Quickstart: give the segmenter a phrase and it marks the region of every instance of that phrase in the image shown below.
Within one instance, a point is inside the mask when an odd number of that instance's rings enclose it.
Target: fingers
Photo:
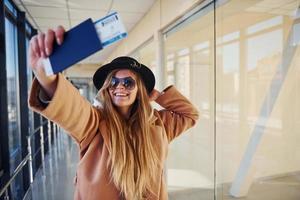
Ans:
[[[39,55],[43,57],[46,57],[45,44],[44,46],[45,42],[44,43],[45,39],[45,34],[43,33],[39,33],[37,37],[38,41],[39,51],[40,49]]]
[[[64,29],[62,26],[58,26],[56,30],[55,31],[55,35],[57,43],[60,45],[62,44],[64,37],[65,30]]]
[[[45,47],[46,55],[48,56],[52,53],[53,47],[53,42],[55,37],[55,33],[52,29],[48,29],[47,33],[45,37],[45,45],[44,43]]]
[[[56,40],[56,41],[59,45],[62,44],[64,37],[65,30],[64,29],[62,26],[58,26],[56,30],[48,29],[48,30],[45,35],[45,33],[40,33],[37,35],[33,36],[33,37],[30,42],[30,50],[33,52],[29,52],[39,57],[46,57],[50,55],[52,53],[53,49],[54,40]]]
[[[149,96],[150,101],[155,101],[162,93],[155,89],[153,89]]]
[[[36,36],[33,36],[30,42],[30,53],[35,55],[39,57],[41,56],[40,51],[40,49],[38,43],[38,35],[34,35]]]

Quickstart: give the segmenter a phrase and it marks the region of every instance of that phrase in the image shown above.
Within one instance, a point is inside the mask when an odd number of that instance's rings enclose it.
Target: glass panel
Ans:
[[[28,66],[28,61],[27,64],[27,80],[28,96],[29,94],[32,82],[33,74],[32,76],[32,71],[30,66]],[[32,133],[34,131],[34,127],[33,112],[30,108],[29,111],[29,133]],[[29,43],[29,39],[26,39],[26,56],[28,59],[28,53]]]
[[[29,116],[28,122],[29,124],[28,129],[28,133],[31,134],[34,132],[34,114],[32,110],[30,109],[28,109],[28,118]],[[31,68],[28,66],[29,62],[27,62],[27,80],[28,96],[31,88],[31,86],[33,77]],[[35,152],[35,136],[31,137],[31,150],[34,155]],[[26,57],[28,58],[29,39],[27,37],[26,40]],[[33,168],[35,168],[35,162],[33,162]]]
[[[94,103],[95,99],[94,99],[97,93],[97,89],[95,88],[91,79],[89,78],[78,78],[72,77],[67,79],[79,90],[80,94],[86,98],[86,99],[92,103]]]
[[[30,26],[27,21],[25,24],[25,29],[27,34],[30,35],[31,35],[32,31],[31,27]]]
[[[4,172],[3,168],[2,159],[2,152],[0,147],[0,180]],[[1,148],[1,144],[0,142],[0,146]]]
[[[179,25],[170,30],[164,34],[164,49],[167,85],[173,84],[188,98],[194,103],[200,112],[201,118],[198,122],[195,127],[189,130],[173,141],[169,147],[169,152],[167,164],[167,180],[169,193],[169,197],[173,199],[214,199],[214,101],[214,12],[214,7],[212,3],[196,13]]]
[[[5,0],[5,4],[6,8],[8,8],[9,11],[16,17],[17,17],[17,11],[14,7],[9,0]]]
[[[300,148],[299,144],[300,138],[299,132],[300,124],[300,57],[299,39],[300,31],[299,0],[246,0],[242,1],[232,0],[218,6],[216,13],[216,29],[217,33],[216,62],[217,76],[216,87],[217,111],[216,115],[217,153],[217,181],[219,185],[218,194],[218,199],[237,199],[235,198],[260,200],[273,199],[282,199],[287,200],[300,199]]]
[[[7,19],[5,19],[5,29],[6,59],[7,93],[8,115],[8,135],[9,139],[10,169],[10,173],[12,174],[22,159],[21,154],[22,153],[21,148],[20,118],[19,100],[18,83],[18,73],[17,36],[17,30],[15,26]],[[22,194],[22,173],[20,173],[12,185],[13,195],[15,199],[20,199]]]
[[[155,45],[153,40],[151,40],[147,42],[139,48],[133,53],[130,55],[133,57],[150,68],[156,77],[157,75],[156,68],[156,64]]]
[[[79,89],[79,93],[86,98],[88,97],[88,86],[86,85],[81,85]]]

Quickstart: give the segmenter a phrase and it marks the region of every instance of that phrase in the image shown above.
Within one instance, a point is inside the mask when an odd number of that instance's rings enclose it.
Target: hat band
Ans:
[[[133,61],[134,62],[129,65],[133,68],[141,68],[141,64],[137,62]]]

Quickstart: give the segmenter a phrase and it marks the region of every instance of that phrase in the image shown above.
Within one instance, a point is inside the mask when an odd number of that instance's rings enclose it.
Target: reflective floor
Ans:
[[[254,182],[251,187],[248,193],[247,197],[239,198],[234,198],[229,195],[228,194],[227,196],[225,192],[223,192],[221,200],[232,200],[236,199],[241,200],[299,200],[300,198],[299,194],[300,188],[300,173],[296,173],[294,174],[290,174],[290,175],[271,179],[258,181]],[[223,191],[230,191],[229,190],[229,186],[231,185],[223,185]]]
[[[49,154],[45,158],[45,168],[38,171],[36,175],[32,186],[30,191],[27,196],[26,200],[72,200],[73,198],[74,188],[73,179],[75,175],[77,163],[79,158],[78,153],[78,149],[77,144],[73,142],[71,138],[65,134],[60,134],[60,141],[56,146],[52,146]]]
[[[51,151],[45,158],[45,165],[44,169],[41,168],[37,173],[31,188],[25,200],[73,200],[74,187],[73,180],[75,173],[78,160],[78,148],[71,138],[65,134],[60,134],[58,144],[51,147]],[[217,200],[232,200],[236,199],[243,200],[299,200],[300,182],[300,173],[290,174],[291,175],[276,178],[260,180],[253,183],[247,197],[238,198],[234,198],[228,194],[230,184],[223,184],[217,192]],[[169,200],[210,200],[214,199],[214,192],[213,188],[188,188],[176,189],[169,186]],[[180,183],[181,177],[174,181]]]

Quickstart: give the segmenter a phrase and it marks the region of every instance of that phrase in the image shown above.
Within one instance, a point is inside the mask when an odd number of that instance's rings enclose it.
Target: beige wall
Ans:
[[[164,28],[169,24],[173,22],[180,17],[185,14],[188,10],[192,8],[196,5],[200,3],[205,0],[158,0],[140,22],[133,29],[129,34],[127,38],[123,40],[116,50],[110,55],[106,62],[110,61],[114,58],[121,55],[128,55],[141,45],[146,41],[152,37],[155,36],[158,31]]]
[[[73,66],[65,71],[64,70],[64,75],[68,77],[83,77],[90,78],[94,76],[95,71],[101,66],[97,64],[77,64]]]

